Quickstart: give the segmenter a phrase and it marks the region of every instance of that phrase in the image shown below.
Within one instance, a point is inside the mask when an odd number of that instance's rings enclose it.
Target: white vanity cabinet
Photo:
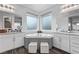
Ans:
[[[0,53],[2,53],[9,50],[14,49],[19,47],[24,46],[24,33],[7,33],[9,34],[4,34],[0,35]]]
[[[24,46],[24,33],[17,33],[16,35],[15,33],[14,40],[14,47],[17,48],[23,46]]]
[[[70,49],[71,53],[78,54],[79,54],[79,36],[75,35],[71,35],[70,38]]]
[[[59,36],[60,35],[55,33],[54,36],[53,42],[53,46],[57,48],[60,48],[61,41],[61,37]]]
[[[13,49],[13,35],[1,35],[0,38],[0,53]]]
[[[69,35],[59,33],[55,33],[53,41],[53,46],[62,50],[67,51],[65,52],[70,52],[70,50],[69,45],[70,47],[69,42],[70,42],[69,39]]]
[[[69,42],[70,42],[68,33],[67,35],[65,34],[60,34],[61,40],[61,49],[65,51],[70,53],[70,47]]]

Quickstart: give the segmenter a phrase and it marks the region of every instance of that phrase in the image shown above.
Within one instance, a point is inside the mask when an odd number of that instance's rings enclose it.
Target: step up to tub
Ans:
[[[31,42],[30,44],[29,42],[28,48],[28,52],[31,53],[37,53],[37,42]]]
[[[41,42],[40,45],[40,53],[49,53],[49,46],[48,42]]]

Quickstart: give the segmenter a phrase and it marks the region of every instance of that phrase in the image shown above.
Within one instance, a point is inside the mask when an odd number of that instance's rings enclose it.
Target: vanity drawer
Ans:
[[[74,45],[79,45],[79,42],[77,41],[71,41],[71,45],[76,44]]]
[[[71,42],[71,47],[74,46],[75,47],[79,47],[79,42],[73,42],[75,41]]]
[[[78,54],[79,54],[79,37],[77,36],[72,36],[71,39],[70,44],[71,48],[70,46],[71,53]]]
[[[79,46],[79,38],[73,37],[72,36],[70,43],[71,41],[71,45],[75,45]]]
[[[79,38],[72,38],[71,41],[74,41],[79,42]]]
[[[71,53],[78,54],[79,54],[79,47],[73,46],[71,48]]]

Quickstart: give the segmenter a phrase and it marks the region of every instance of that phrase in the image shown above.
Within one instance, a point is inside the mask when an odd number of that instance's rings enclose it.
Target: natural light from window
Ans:
[[[33,16],[27,16],[27,30],[36,30],[37,28],[37,17]]]
[[[52,16],[50,15],[46,16],[45,15],[42,19],[41,24],[42,22],[42,29],[45,30],[51,30],[52,26],[51,28]]]

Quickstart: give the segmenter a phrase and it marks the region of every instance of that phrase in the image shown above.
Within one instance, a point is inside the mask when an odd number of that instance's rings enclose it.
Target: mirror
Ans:
[[[73,16],[69,18],[69,30],[72,31],[79,31],[79,16]]]
[[[11,17],[5,16],[3,17],[4,21],[4,28],[12,28],[12,21]]]
[[[14,24],[14,28],[17,32],[21,32],[22,28],[22,17],[15,17]]]

